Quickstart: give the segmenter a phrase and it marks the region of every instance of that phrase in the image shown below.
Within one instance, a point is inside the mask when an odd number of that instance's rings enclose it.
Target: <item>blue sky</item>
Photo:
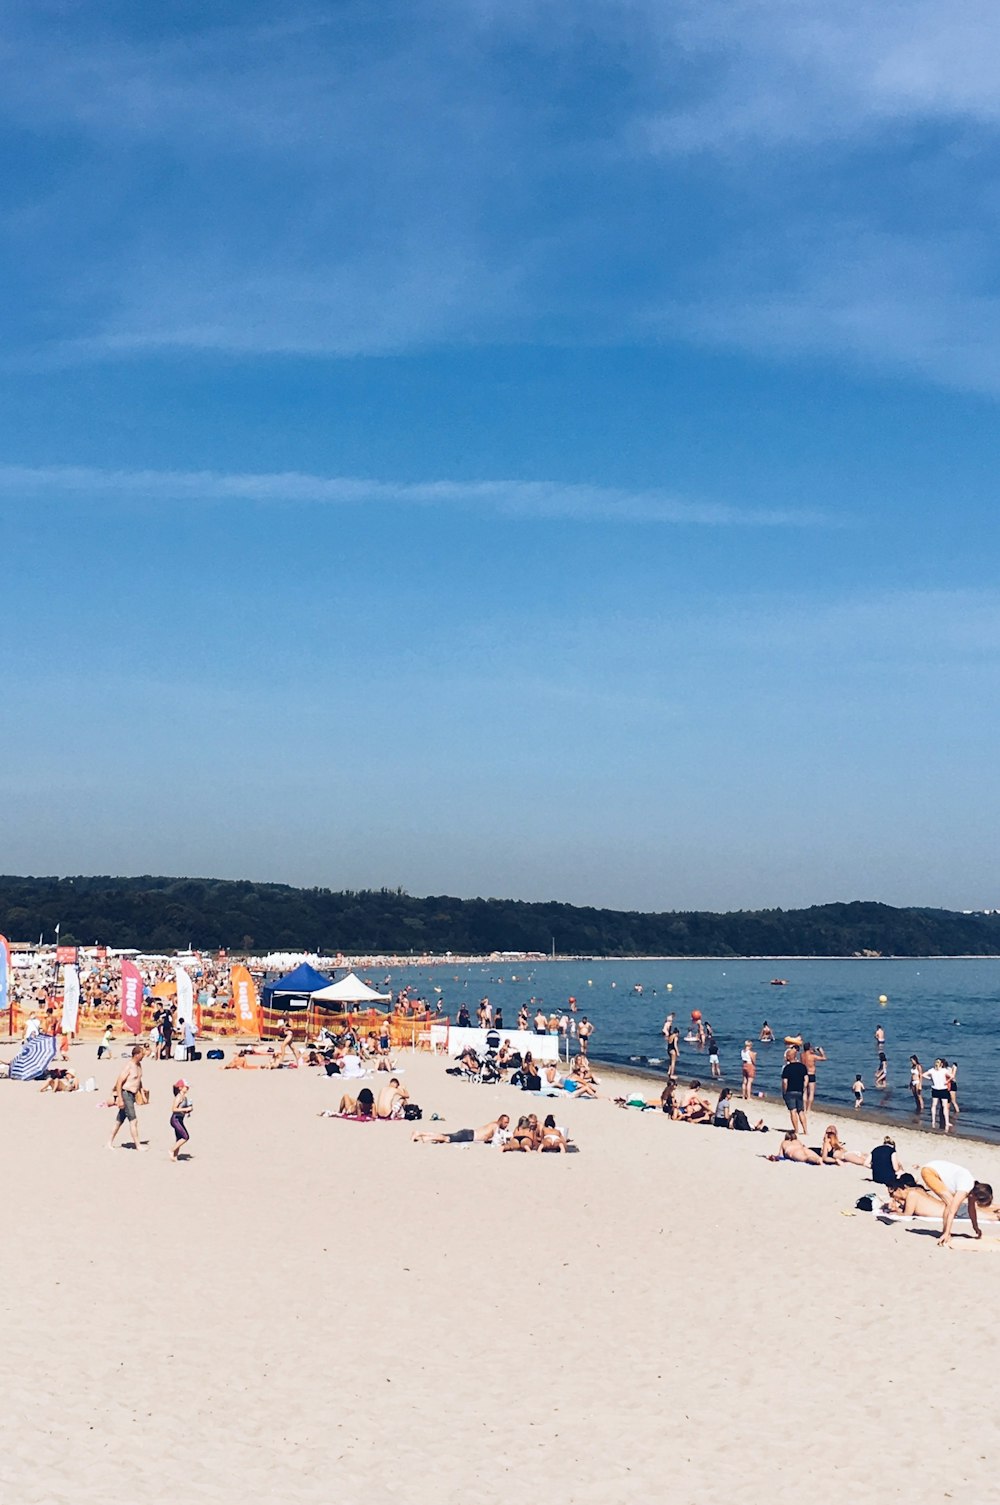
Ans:
[[[803,0],[410,1],[377,5],[0,3],[0,512],[3,528],[2,869],[8,872],[184,873],[664,908],[787,906],[855,896],[969,907],[997,902],[999,317],[999,13],[993,5],[850,0],[829,11]]]

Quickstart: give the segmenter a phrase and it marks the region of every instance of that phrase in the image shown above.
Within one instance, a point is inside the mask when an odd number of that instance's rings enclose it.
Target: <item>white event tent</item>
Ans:
[[[388,993],[379,993],[368,986],[352,972],[339,981],[313,993],[310,1000],[314,1004],[367,1005],[390,1001],[392,995]]]

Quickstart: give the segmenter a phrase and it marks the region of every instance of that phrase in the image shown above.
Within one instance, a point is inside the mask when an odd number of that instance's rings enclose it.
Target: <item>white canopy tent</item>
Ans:
[[[367,986],[353,971],[339,981],[313,993],[310,1001],[315,1004],[365,1005],[391,1001],[392,994],[378,992]]]

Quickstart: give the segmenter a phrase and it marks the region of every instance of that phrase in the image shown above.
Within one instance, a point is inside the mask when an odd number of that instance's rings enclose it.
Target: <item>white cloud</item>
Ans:
[[[816,527],[844,525],[814,510],[741,508],[726,504],[682,500],[658,490],[631,490],[551,481],[501,480],[436,480],[408,482],[355,477],[328,477],[297,472],[236,474],[211,471],[107,470],[91,467],[29,467],[0,465],[0,499],[68,502],[86,505],[116,502],[129,504],[170,503],[205,505],[239,502],[264,505],[392,505],[463,508],[523,519],[600,519],[616,522],[724,527]]]

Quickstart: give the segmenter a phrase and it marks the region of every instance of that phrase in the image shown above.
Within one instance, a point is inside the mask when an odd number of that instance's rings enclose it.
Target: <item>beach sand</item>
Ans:
[[[580,1150],[574,1155],[504,1155],[484,1146],[414,1146],[409,1123],[361,1125],[316,1117],[339,1099],[342,1085],[308,1070],[228,1074],[203,1061],[192,1066],[192,1161],[168,1161],[171,1063],[147,1065],[153,1103],[140,1115],[149,1153],[105,1149],[113,1113],[100,1107],[120,1062],[96,1064],[92,1044],[73,1049],[74,1069],[97,1077],[101,1093],[51,1096],[30,1085],[0,1083],[6,1238],[1,1332],[8,1379],[0,1492],[10,1502],[308,1501],[589,1502],[742,1498],[776,1503],[994,1497],[998,1434],[992,1371],[1000,1238],[937,1249],[933,1234],[883,1226],[853,1208],[868,1173],[766,1162],[777,1136],[726,1134],[592,1101],[554,1104]],[[548,1106],[506,1087],[475,1087],[444,1076],[444,1059],[401,1056],[412,1097],[453,1129]],[[1000,1186],[1000,1149],[938,1138],[932,1149]],[[925,1136],[893,1131],[907,1167],[931,1157]],[[849,1146],[869,1149],[883,1134],[837,1118]]]

